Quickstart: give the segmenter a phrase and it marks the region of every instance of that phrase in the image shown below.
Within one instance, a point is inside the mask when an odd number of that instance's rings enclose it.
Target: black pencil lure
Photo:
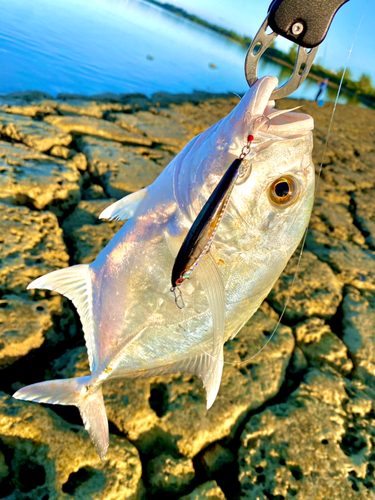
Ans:
[[[247,138],[247,143],[243,148],[239,157],[234,160],[225,173],[198,215],[184,240],[182,245],[177,255],[172,272],[172,285],[171,290],[175,295],[176,304],[180,308],[184,307],[181,292],[176,290],[185,280],[189,278],[203,257],[209,252],[215,235],[226,210],[228,204],[235,184],[238,178],[244,175],[245,170],[252,166],[243,166],[243,161],[250,152],[251,143],[254,139],[254,136],[250,134]]]

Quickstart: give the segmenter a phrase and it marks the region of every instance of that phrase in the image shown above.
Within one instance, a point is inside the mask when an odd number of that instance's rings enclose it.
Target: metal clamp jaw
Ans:
[[[260,58],[279,34],[299,45],[297,57],[293,73],[290,79],[283,85],[274,90],[270,99],[278,99],[288,96],[300,86],[308,75],[320,44],[325,38],[334,16],[342,5],[349,0],[273,0],[269,8],[268,15],[249,48],[245,62],[245,76],[251,87],[257,79],[257,67]],[[267,35],[266,28],[271,27],[272,32]]]
[[[299,46],[293,73],[289,80],[284,84],[273,91],[270,98],[274,100],[283,98],[293,93],[303,82],[308,75],[319,47],[307,48]],[[247,82],[251,87],[257,80],[257,68],[260,58],[278,35],[274,32],[269,34],[265,33],[268,26],[268,17],[267,17],[255,37],[248,50],[245,61],[245,74]]]

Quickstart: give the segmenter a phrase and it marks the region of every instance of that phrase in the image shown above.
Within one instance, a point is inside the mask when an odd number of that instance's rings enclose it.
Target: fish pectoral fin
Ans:
[[[206,390],[206,401],[207,409],[209,409],[214,403],[219,390],[221,381],[224,362],[223,351],[223,347],[222,345],[218,358],[211,358],[206,355],[211,360],[210,364],[211,364],[210,368],[205,372],[200,377]]]
[[[117,201],[105,209],[99,216],[100,219],[117,220],[127,220],[131,218],[143,200],[147,193],[148,187],[138,191],[130,194]]]
[[[225,335],[225,314],[226,306],[224,285],[218,266],[210,252],[202,258],[195,272],[197,273],[197,277],[205,291],[208,301],[213,323],[213,342],[211,354],[212,358],[218,359],[224,343]]]
[[[180,235],[176,236],[172,235],[167,229],[164,233],[168,248],[173,258],[176,258],[178,254],[182,244],[184,240],[184,235]]]
[[[88,354],[91,371],[95,371],[99,349],[95,339],[93,326],[92,307],[92,290],[90,268],[88,264],[82,264],[58,270],[41,277],[30,283],[27,289],[45,289],[58,292],[70,299],[76,307],[82,323]]]

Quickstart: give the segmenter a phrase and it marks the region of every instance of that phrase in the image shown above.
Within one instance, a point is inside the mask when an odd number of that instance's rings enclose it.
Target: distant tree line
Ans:
[[[171,4],[167,3],[158,2],[157,0],[147,0],[148,2],[156,5],[174,13],[182,17],[190,20],[198,24],[208,28],[237,42],[247,47],[251,44],[252,40],[250,37],[245,36],[241,36],[232,30],[229,30],[208,22],[202,19],[195,15],[189,13],[182,8],[177,7]]]
[[[149,2],[200,25],[210,29],[235,41],[246,47],[251,44],[252,38],[248,36],[242,36],[232,30],[229,30],[208,22],[195,15],[189,13],[183,9],[168,3],[163,3],[156,0],[146,0]],[[372,84],[371,78],[369,74],[363,73],[358,81],[353,80],[351,71],[348,67],[345,72],[342,88],[350,95],[354,95],[368,104],[374,106],[375,104],[375,89]],[[294,65],[297,55],[297,47],[293,45],[288,54],[276,48],[274,42],[262,56],[276,59],[289,65]],[[344,71],[344,68],[335,73],[331,72],[319,64],[314,64],[309,73],[323,79],[328,78],[331,83],[339,85]]]

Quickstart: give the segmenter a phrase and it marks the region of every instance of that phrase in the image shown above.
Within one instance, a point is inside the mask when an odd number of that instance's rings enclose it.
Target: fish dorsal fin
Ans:
[[[100,219],[117,220],[127,220],[132,217],[146,195],[148,188],[143,189],[128,195],[119,200],[108,207],[101,213],[99,217]]]
[[[76,307],[82,323],[88,354],[91,371],[94,372],[98,361],[98,346],[94,338],[92,308],[92,290],[89,264],[82,264],[58,270],[41,277],[29,284],[28,289],[45,289],[58,292],[70,299]]]

